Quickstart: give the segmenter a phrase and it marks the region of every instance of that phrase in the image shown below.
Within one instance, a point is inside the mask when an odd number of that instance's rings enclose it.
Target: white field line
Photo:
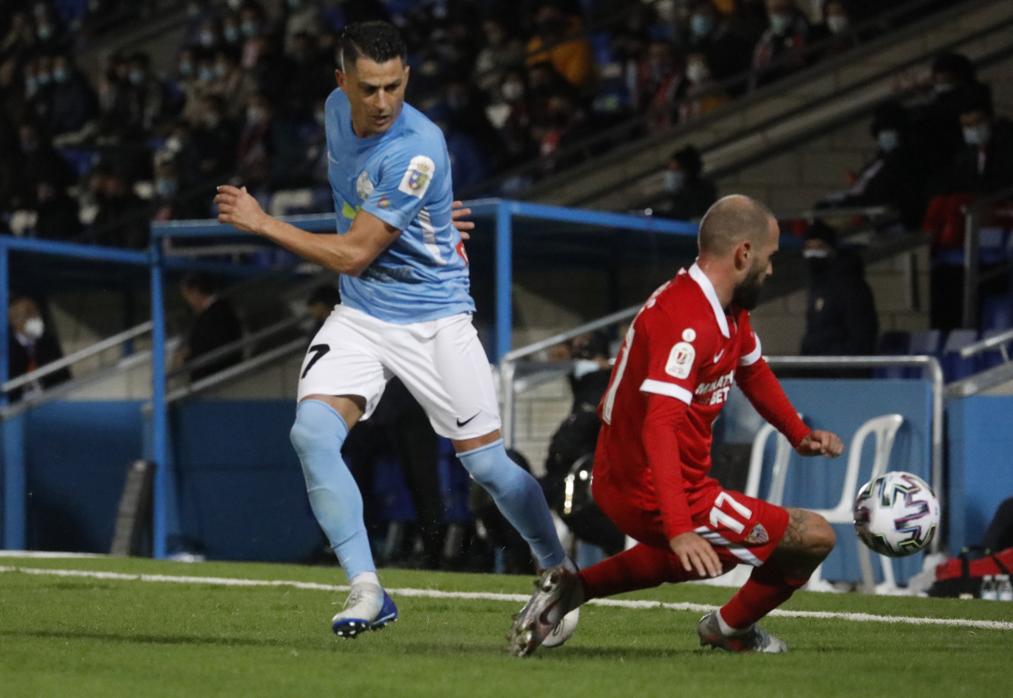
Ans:
[[[215,577],[139,574],[81,570],[0,566],[0,573],[18,573],[42,576],[75,577],[105,580],[208,585],[234,587],[277,587],[316,591],[339,592],[348,591],[348,586],[286,580],[263,580]],[[932,625],[1008,631],[1013,630],[1013,622],[1002,621],[882,615],[865,613],[784,610],[776,609],[769,614],[776,617],[891,623],[913,625]],[[390,588],[389,592],[394,596],[421,598],[479,600],[524,603],[529,597],[519,594],[480,592],[461,592],[411,588]],[[715,606],[693,603],[675,603],[644,600],[596,599],[588,602],[592,605],[630,609],[662,609],[687,612],[704,613],[713,610]]]

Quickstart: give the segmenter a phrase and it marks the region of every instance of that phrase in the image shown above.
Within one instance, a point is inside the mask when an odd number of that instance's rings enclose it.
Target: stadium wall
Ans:
[[[984,533],[999,504],[1005,499],[1013,496],[1013,432],[1009,429],[1013,421],[1013,396],[980,395],[948,402],[947,408],[947,452],[950,501],[949,521],[951,552],[957,552],[961,546],[980,543]]]

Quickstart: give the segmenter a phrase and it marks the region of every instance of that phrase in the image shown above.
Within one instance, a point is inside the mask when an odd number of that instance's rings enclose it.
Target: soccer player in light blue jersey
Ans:
[[[338,235],[308,233],[266,214],[244,189],[221,185],[215,198],[220,221],[267,238],[308,260],[340,273],[342,299],[311,343],[301,371],[296,417],[290,436],[301,462],[311,506],[348,576],[352,588],[344,607],[331,621],[335,634],[349,638],[397,619],[397,608],[379,583],[363,520],[361,496],[340,452],[349,430],[372,414],[390,377],[398,376],[427,413],[435,432],[451,439],[464,467],[492,496],[500,510],[528,542],[541,569],[573,569],[558,540],[543,493],[533,477],[509,459],[500,436],[500,420],[489,363],[470,319],[475,307],[469,292],[468,260],[452,217],[452,182],[449,157],[443,134],[427,117],[403,101],[409,75],[404,44],[396,29],[383,21],[348,25],[341,38],[341,65],[336,72],[337,85],[325,104],[329,175],[336,212]]]

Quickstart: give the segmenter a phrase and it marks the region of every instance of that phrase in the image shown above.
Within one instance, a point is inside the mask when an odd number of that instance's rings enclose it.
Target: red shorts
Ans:
[[[789,515],[786,509],[735,491],[723,489],[716,480],[710,480],[701,487],[687,491],[695,532],[710,542],[727,568],[742,563],[758,566],[762,565],[776,549],[788,525]],[[630,503],[624,493],[613,485],[608,478],[595,476],[592,483],[592,491],[595,502],[620,530],[640,542],[653,547],[669,550],[669,542],[663,526],[661,512],[657,510],[644,510]]]

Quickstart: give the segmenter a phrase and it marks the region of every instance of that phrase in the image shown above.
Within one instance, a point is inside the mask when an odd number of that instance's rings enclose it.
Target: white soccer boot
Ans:
[[[353,639],[366,630],[378,630],[398,619],[398,611],[393,601],[380,585],[369,582],[353,584],[342,610],[332,618],[332,630],[337,636],[348,639]]]
[[[569,561],[568,561],[560,565],[546,569],[535,583],[535,592],[518,614],[514,616],[514,622],[508,635],[508,651],[519,657],[528,656],[536,650],[562,621],[565,615],[580,606],[583,601],[583,589],[578,574]]]
[[[755,652],[776,654],[788,652],[787,644],[755,624],[732,635],[723,635],[717,615],[717,611],[713,611],[700,618],[697,628],[701,646],[708,646],[732,652]]]

